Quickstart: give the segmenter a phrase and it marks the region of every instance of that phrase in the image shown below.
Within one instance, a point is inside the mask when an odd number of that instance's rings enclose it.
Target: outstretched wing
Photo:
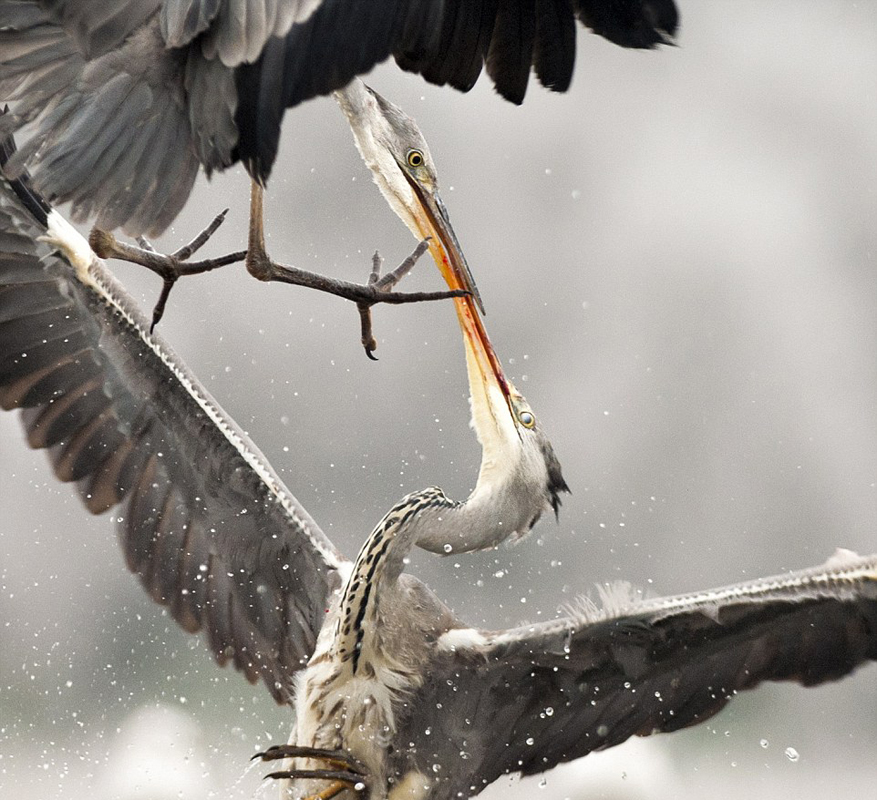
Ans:
[[[236,116],[240,137],[237,153],[255,176],[267,177],[276,154],[283,112],[307,99],[339,89],[393,54],[401,68],[422,74],[430,82],[469,91],[485,68],[501,97],[518,104],[523,101],[532,70],[545,87],[562,92],[570,86],[575,60],[576,20],[622,47],[651,48],[670,41],[678,26],[678,13],[673,0],[478,0],[372,0],[368,3],[345,0],[321,0],[308,18],[292,26],[285,36],[268,40],[257,62],[240,66],[236,76],[239,100]]]
[[[93,514],[119,506],[119,534],[127,563],[155,601],[168,607],[178,623],[190,633],[203,629],[215,657],[221,664],[230,661],[252,681],[262,678],[277,701],[290,701],[293,674],[308,660],[324,617],[328,594],[337,587],[342,557],[265,461],[263,456],[149,326],[82,237],[35,195],[23,196],[31,215],[6,181],[0,180],[0,404],[4,409],[20,408],[30,446],[47,449],[57,478],[76,483],[81,499]],[[48,234],[55,248],[37,240]]]
[[[679,22],[674,0],[289,0],[0,0],[0,102],[12,102],[14,114],[5,120],[0,133],[10,133],[27,123],[36,123],[11,170],[31,169],[35,186],[53,202],[73,202],[75,219],[95,218],[101,228],[124,227],[129,234],[159,233],[174,219],[189,195],[200,163],[209,172],[242,160],[254,176],[266,179],[275,160],[284,110],[315,96],[331,93],[393,54],[403,68],[423,74],[430,81],[469,90],[485,66],[501,95],[516,103],[522,102],[532,68],[545,86],[562,92],[569,86],[575,61],[575,18],[604,37],[625,47],[653,47],[671,38]]]
[[[877,660],[877,554],[862,559],[846,554],[819,568],[691,595],[592,610],[552,622],[491,634],[457,630],[447,634],[427,680],[410,706],[418,709],[417,717],[407,720],[396,738],[413,744],[420,770],[431,775],[430,764],[453,764],[437,797],[476,792],[505,773],[533,774],[621,742],[634,735],[669,732],[700,723],[719,711],[736,693],[767,681],[797,681],[806,687],[841,678],[866,661]]]

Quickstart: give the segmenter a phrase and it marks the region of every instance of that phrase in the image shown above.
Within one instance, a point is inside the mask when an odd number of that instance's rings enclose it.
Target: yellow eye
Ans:
[[[528,429],[532,429],[535,425],[535,418],[531,411],[523,410],[518,413],[518,419],[521,424]]]
[[[407,159],[408,165],[413,168],[418,168],[424,165],[424,156],[422,152],[416,149],[408,150]]]

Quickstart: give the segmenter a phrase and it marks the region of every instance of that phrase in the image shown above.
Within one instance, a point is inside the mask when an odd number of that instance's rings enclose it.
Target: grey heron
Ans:
[[[369,792],[371,798],[449,798],[474,794],[504,773],[536,773],[639,734],[676,730],[706,720],[738,692],[768,680],[795,680],[807,686],[842,677],[866,661],[877,660],[877,558],[840,554],[821,568],[681,597],[639,601],[619,590],[608,595],[601,610],[585,603],[561,619],[504,631],[473,631],[415,577],[401,573],[405,553],[416,543],[463,549],[472,541],[449,542],[460,507],[433,488],[402,499],[378,524],[353,565],[339,553],[242,432],[156,335],[76,233],[35,195],[23,195],[41,225],[33,221],[3,183],[0,200],[0,405],[21,408],[31,446],[48,448],[57,477],[74,482],[90,511],[124,504],[121,533],[126,559],[150,593],[188,631],[204,630],[217,661],[232,663],[252,681],[261,677],[276,700],[299,707],[291,744],[267,751],[266,759],[303,759],[278,770],[277,776],[320,798]],[[468,362],[486,387],[482,399],[493,417],[513,419],[506,399],[483,355]],[[479,485],[489,486],[508,473],[490,471],[487,444]],[[534,420],[528,407],[520,407],[521,443]],[[479,435],[487,417],[478,415],[479,395],[472,392]],[[478,337],[468,337],[467,352],[480,353]],[[551,491],[540,496],[538,510],[551,505]],[[494,438],[515,438],[497,427]]]
[[[434,200],[412,176],[430,177],[421,148],[410,143],[386,161],[387,105],[370,101],[355,78],[389,56],[433,82],[468,91],[485,65],[502,97],[521,103],[532,68],[546,87],[563,92],[569,86],[575,57],[575,19],[618,45],[647,49],[671,41],[679,22],[674,0],[625,0],[608,4],[599,0],[555,0],[471,3],[466,0],[264,0],[217,3],[212,0],[124,0],[97,4],[79,0],[1,0],[0,9],[0,100],[13,102],[1,132],[10,133],[26,124],[37,129],[8,166],[13,177],[29,166],[35,186],[52,201],[72,201],[74,218],[96,217],[99,230],[120,227],[133,234],[161,232],[176,216],[190,194],[200,164],[208,174],[242,160],[254,182],[246,266],[256,278],[324,288],[358,303],[363,316],[363,342],[369,356],[375,348],[367,312],[371,303],[423,299],[332,280],[271,260],[264,247],[261,192],[276,157],[281,121],[286,109],[317,95],[337,92],[362,154],[390,203],[412,231],[436,235],[435,225],[448,221],[436,194]],[[450,278],[445,268],[450,262],[433,248],[433,255],[451,289],[478,293],[467,269]],[[157,323],[176,273],[174,261],[162,265],[165,286],[153,317]],[[406,196],[413,192],[427,224],[411,218]],[[111,240],[100,240],[104,257],[116,254]],[[450,261],[456,272],[460,257]]]

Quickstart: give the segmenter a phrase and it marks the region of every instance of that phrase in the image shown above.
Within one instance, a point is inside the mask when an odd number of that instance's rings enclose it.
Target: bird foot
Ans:
[[[292,769],[276,771],[265,775],[266,779],[306,779],[332,781],[327,787],[319,792],[308,796],[305,800],[330,800],[346,790],[351,790],[362,800],[368,800],[370,793],[369,783],[364,765],[345,751],[292,745],[279,745],[270,747],[267,751],[254,755],[251,760],[259,758],[263,761],[281,760],[291,758],[305,758],[323,761],[333,769]]]
[[[180,277],[203,273],[226,265],[244,260],[247,254],[243,250],[219,258],[196,261],[188,261],[212,236],[225,219],[228,209],[225,209],[189,243],[170,254],[159,254],[145,238],[138,238],[138,247],[118,241],[111,233],[94,227],[89,236],[89,243],[93,251],[101,258],[113,258],[142,265],[159,275],[163,281],[162,290],[153,310],[150,332],[154,330],[163,315],[171,289]]]
[[[250,220],[246,266],[251,275],[262,281],[276,281],[308,287],[335,295],[354,302],[359,310],[361,322],[361,340],[367,356],[373,360],[377,360],[374,354],[377,344],[372,330],[371,307],[379,303],[398,304],[448,299],[469,295],[470,291],[462,289],[432,292],[397,292],[393,290],[397,283],[409,272],[428,246],[428,241],[421,242],[409,257],[386,276],[380,277],[381,258],[376,252],[373,258],[372,272],[366,284],[358,284],[331,278],[290,266],[278,264],[268,256],[265,245],[264,226],[263,189],[255,180],[251,185]]]
[[[259,252],[252,247],[248,250],[246,264],[251,274],[263,281],[276,281],[309,287],[341,297],[355,303],[360,314],[361,328],[361,342],[368,357],[373,360],[378,360],[374,355],[377,345],[372,326],[371,307],[379,303],[399,304],[449,299],[468,295],[469,291],[460,289],[429,292],[398,292],[393,289],[411,269],[428,247],[428,241],[424,240],[418,244],[414,251],[395,269],[383,276],[379,275],[383,261],[378,253],[374,253],[372,271],[366,284],[359,284],[327,277],[274,262],[263,252]]]

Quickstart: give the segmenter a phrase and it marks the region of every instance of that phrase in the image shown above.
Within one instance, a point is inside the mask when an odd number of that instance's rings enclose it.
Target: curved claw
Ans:
[[[254,754],[250,760],[260,759],[264,761],[280,760],[288,758],[309,758],[320,759],[342,767],[348,772],[363,777],[366,773],[366,768],[360,761],[345,751],[288,744],[270,746],[266,751]]]

